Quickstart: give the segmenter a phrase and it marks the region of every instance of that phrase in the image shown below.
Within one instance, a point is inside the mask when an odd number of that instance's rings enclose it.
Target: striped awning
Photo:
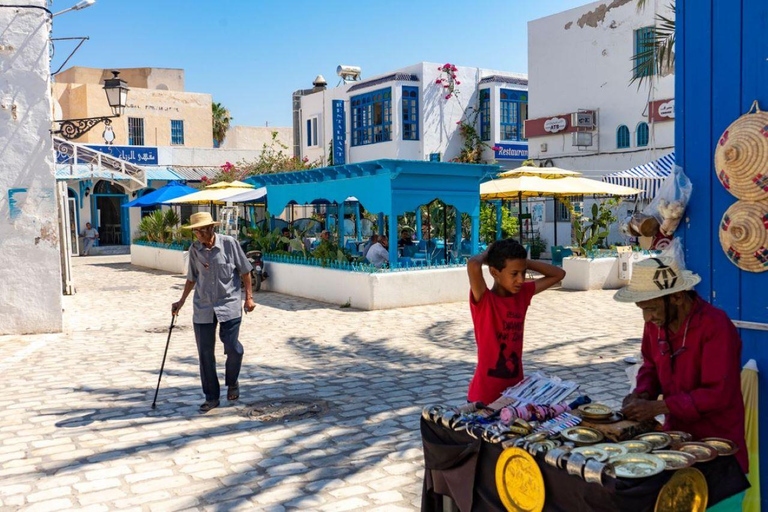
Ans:
[[[603,176],[602,181],[612,184],[626,186],[642,190],[641,198],[647,199],[651,199],[655,196],[664,180],[672,173],[675,165],[675,154],[673,150],[671,153],[651,162],[622,171]]]
[[[77,164],[75,165],[58,163],[55,167],[55,175],[57,180],[99,179],[122,180],[127,180],[131,178],[123,174],[99,167],[93,164]],[[144,169],[147,180],[162,180],[171,181],[183,179],[168,167],[163,166],[159,167],[145,166]]]

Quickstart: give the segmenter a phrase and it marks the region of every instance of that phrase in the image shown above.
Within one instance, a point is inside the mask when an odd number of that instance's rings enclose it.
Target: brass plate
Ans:
[[[571,427],[562,431],[560,435],[564,439],[578,444],[579,445],[589,445],[598,443],[603,441],[604,437],[603,433],[593,428],[577,426],[578,427]]]
[[[611,463],[614,465],[617,478],[646,478],[660,473],[665,470],[666,464],[662,459],[654,455],[645,453],[629,453],[629,454],[618,456],[611,459]]]
[[[692,435],[686,432],[680,431],[667,431],[666,433],[672,438],[673,444],[679,444],[692,441]]]
[[[694,465],[697,461],[695,456],[689,453],[672,450],[659,450],[652,453],[666,462],[666,470],[676,470],[686,468]]]
[[[548,434],[547,432],[541,432],[539,433],[531,434],[524,437],[524,439],[530,443],[536,443],[541,442],[547,440]]]
[[[640,434],[633,439],[647,442],[652,445],[652,450],[663,450],[670,446],[672,442],[672,438],[668,434],[660,432],[650,432],[652,433]]]
[[[502,452],[497,462],[495,475],[498,494],[507,511],[514,512],[542,512],[545,500],[545,489],[542,474],[536,462],[531,455],[519,448],[508,448]]]
[[[611,408],[603,404],[595,403],[580,405],[578,409],[582,414],[585,418],[596,419],[601,419],[608,418],[612,416],[614,412]]]
[[[610,455],[608,452],[600,448],[593,446],[582,446],[584,447],[579,447],[572,450],[571,453],[580,453],[589,459],[589,458],[597,460],[599,462],[603,462],[607,461]]]
[[[713,447],[717,450],[719,456],[728,456],[733,455],[737,453],[739,449],[737,445],[732,441],[727,439],[715,437],[710,437],[708,438],[701,439],[701,442],[709,445]]]
[[[705,462],[713,460],[718,457],[718,451],[714,447],[702,442],[690,442],[681,444],[678,450],[695,456],[698,462]]]
[[[669,512],[678,511],[703,512],[707,509],[708,499],[708,486],[705,478],[701,472],[694,468],[685,468],[676,472],[660,491],[655,505],[654,512]]]
[[[593,445],[593,448],[599,448],[605,451],[609,454],[609,457],[613,457],[629,453],[628,449],[620,444],[612,443],[600,443],[602,444]]]
[[[649,453],[652,449],[652,445],[646,441],[636,440],[629,440],[618,443],[623,446],[627,449],[628,453]]]

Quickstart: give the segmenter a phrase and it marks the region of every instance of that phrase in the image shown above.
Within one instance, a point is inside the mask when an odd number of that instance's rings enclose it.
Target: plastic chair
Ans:
[[[349,251],[354,255],[358,254],[358,249],[357,242],[354,240],[347,240],[345,247]]]
[[[563,264],[563,259],[568,256],[572,256],[573,252],[571,249],[560,246],[552,246],[551,249],[552,260],[552,264],[561,267]]]
[[[414,245],[408,246],[403,246],[402,251],[402,253],[403,257],[412,258],[416,253],[417,255],[417,247],[414,243]]]

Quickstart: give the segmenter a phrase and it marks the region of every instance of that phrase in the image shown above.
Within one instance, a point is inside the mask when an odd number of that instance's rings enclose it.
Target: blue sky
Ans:
[[[338,64],[361,65],[364,78],[421,61],[445,62],[518,72],[527,72],[527,21],[582,5],[586,0],[447,0],[441,1],[397,0],[373,2],[361,0],[268,1],[258,0],[100,0],[92,7],[55,17],[53,37],[90,36],[68,64],[93,67],[165,67],[185,69],[186,89],[193,92],[207,92],[230,109],[236,125],[289,126],[291,122],[291,92],[309,86],[317,73],[323,74],[331,87],[338,83],[335,69]],[[52,69],[57,69],[74,46],[71,42],[57,42]],[[54,12],[72,6],[78,0],[54,0]]]

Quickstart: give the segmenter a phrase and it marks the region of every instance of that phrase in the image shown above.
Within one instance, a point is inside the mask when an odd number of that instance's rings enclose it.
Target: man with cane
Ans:
[[[224,345],[226,360],[225,382],[228,388],[227,399],[233,401],[239,399],[239,386],[238,381],[244,350],[238,339],[241,320],[241,276],[245,290],[245,300],[244,309],[247,314],[256,308],[252,297],[251,274],[252,266],[237,241],[232,237],[215,233],[214,226],[218,225],[206,211],[191,215],[190,225],[183,227],[192,230],[197,239],[190,248],[187,279],[181,299],[172,305],[172,314],[177,316],[191,291],[195,290],[193,302],[193,322],[198,351],[201,378],[205,401],[199,408],[204,414],[219,405],[220,388],[216,370],[215,351],[216,326],[220,323],[219,336]]]

